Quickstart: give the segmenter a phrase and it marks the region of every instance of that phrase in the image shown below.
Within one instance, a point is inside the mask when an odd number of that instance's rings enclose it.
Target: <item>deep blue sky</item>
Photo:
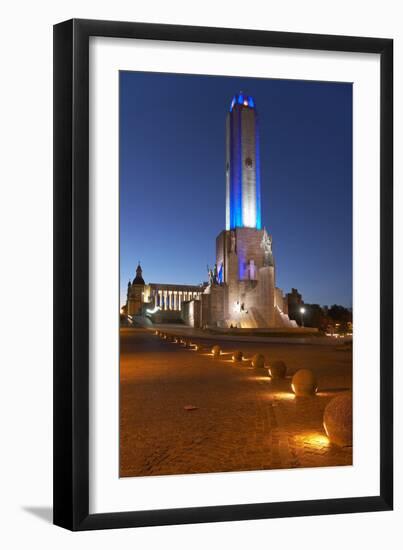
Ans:
[[[207,279],[206,264],[215,264],[215,238],[225,227],[225,118],[233,95],[241,90],[254,97],[260,122],[261,156],[262,223],[272,235],[278,286],[288,293],[291,287],[297,287],[307,303],[352,305],[352,84],[227,77],[129,72],[123,70],[120,74],[120,204],[121,302],[124,303],[128,279],[134,278],[137,261],[141,260],[145,282],[186,283],[197,284]]]

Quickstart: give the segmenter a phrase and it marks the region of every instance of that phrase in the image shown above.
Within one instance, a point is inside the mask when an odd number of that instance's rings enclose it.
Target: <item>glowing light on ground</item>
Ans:
[[[254,376],[253,379],[257,381],[271,382],[271,378],[267,376]]]
[[[293,436],[297,443],[309,444],[314,447],[321,448],[328,447],[330,446],[330,442],[328,437],[322,433],[318,432],[309,432]]]
[[[284,400],[291,401],[296,399],[296,395],[290,392],[275,392],[270,394],[271,397],[277,400]]]

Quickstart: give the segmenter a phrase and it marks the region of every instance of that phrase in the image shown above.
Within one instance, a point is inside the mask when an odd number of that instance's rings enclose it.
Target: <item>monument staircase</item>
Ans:
[[[275,309],[275,318],[276,326],[282,327],[293,328],[298,328],[298,326],[295,320],[291,320],[288,315],[282,312],[278,306],[276,306]]]

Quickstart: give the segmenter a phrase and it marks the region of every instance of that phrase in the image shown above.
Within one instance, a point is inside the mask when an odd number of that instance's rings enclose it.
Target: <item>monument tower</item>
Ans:
[[[258,121],[253,97],[245,95],[241,92],[233,98],[226,122],[226,231],[240,227],[247,227],[261,230],[260,168]]]
[[[135,278],[129,282],[127,290],[126,313],[129,317],[145,315],[159,322],[171,322],[179,319],[192,326],[209,326],[251,328],[296,327],[296,323],[288,318],[287,301],[282,292],[275,284],[275,265],[272,247],[272,237],[262,225],[259,131],[258,115],[254,98],[241,92],[233,97],[226,119],[226,162],[225,171],[226,193],[226,213],[225,228],[216,239],[216,262],[213,268],[208,268],[209,282],[198,285],[183,285],[153,283],[145,284],[139,262]]]
[[[256,328],[293,326],[288,317],[283,292],[275,286],[275,267],[272,249],[272,238],[262,226],[261,206],[259,135],[258,116],[254,99],[249,95],[239,92],[232,100],[226,120],[226,229],[219,234],[216,240],[216,260],[215,275],[210,277],[210,283],[204,292],[202,314],[204,324],[216,324],[224,326],[236,326],[244,328]]]

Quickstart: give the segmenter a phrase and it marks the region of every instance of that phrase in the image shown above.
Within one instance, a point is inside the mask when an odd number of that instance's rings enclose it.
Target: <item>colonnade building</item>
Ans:
[[[184,303],[194,300],[201,300],[201,296],[206,288],[207,283],[200,285],[186,285],[174,284],[154,283],[146,284],[143,278],[141,265],[139,263],[136,270],[136,277],[128,283],[126,308],[127,314],[131,316],[140,315],[151,315],[157,311],[164,312],[181,312]]]

